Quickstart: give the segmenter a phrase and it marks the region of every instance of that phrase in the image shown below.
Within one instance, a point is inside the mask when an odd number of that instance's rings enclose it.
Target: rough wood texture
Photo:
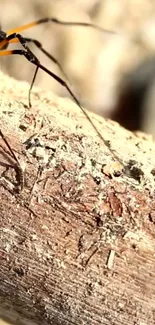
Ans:
[[[100,141],[85,118],[71,100],[58,98],[51,93],[35,92],[33,96],[33,106],[31,110],[26,107],[28,86],[24,83],[19,83],[1,75],[0,118],[0,126],[16,153],[22,165],[25,164],[25,186],[22,192],[17,193],[17,180],[14,168],[6,169],[6,163],[11,163],[14,167],[14,162],[9,156],[2,139],[0,153],[0,298],[0,316],[16,324],[93,325],[101,324],[106,325],[146,325],[155,324],[155,226],[154,167],[155,145],[151,140],[143,135],[135,135],[119,127],[119,125],[92,115],[96,124],[127,166],[132,158],[132,178],[126,168],[123,172],[118,163],[114,161],[107,149]]]

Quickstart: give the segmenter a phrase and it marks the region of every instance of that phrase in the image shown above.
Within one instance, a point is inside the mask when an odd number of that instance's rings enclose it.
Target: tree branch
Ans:
[[[28,86],[1,75],[1,106],[0,113],[1,129],[6,136],[22,166],[25,165],[25,185],[22,192],[17,193],[17,180],[13,162],[2,140],[0,152],[0,203],[0,316],[16,324],[53,324],[58,325],[77,324],[90,325],[151,324],[155,323],[155,310],[154,306],[155,292],[155,247],[154,243],[155,227],[154,168],[155,146],[151,139],[128,132],[112,121],[106,121],[101,118],[91,114],[96,124],[124,162],[125,170],[113,159],[76,106],[71,100],[59,98],[51,93],[35,92],[31,111],[26,107]],[[6,169],[6,164],[12,165]]]

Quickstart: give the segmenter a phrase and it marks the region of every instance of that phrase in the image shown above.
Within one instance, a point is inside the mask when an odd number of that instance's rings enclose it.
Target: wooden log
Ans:
[[[124,163],[124,171],[114,159],[95,133],[89,123],[71,100],[59,98],[51,93],[46,93],[36,90],[33,95],[33,108],[28,110],[27,103],[28,84],[15,81],[1,74],[0,121],[1,129],[6,136],[21,164],[25,166],[25,182],[23,190],[18,193],[18,181],[15,168],[15,164],[1,138],[0,160],[0,317],[16,324],[93,325],[101,324],[106,325],[146,325],[155,324],[155,200],[154,196],[155,152],[155,145],[151,139],[144,135],[134,134],[121,128],[118,124],[90,114],[101,132]]]

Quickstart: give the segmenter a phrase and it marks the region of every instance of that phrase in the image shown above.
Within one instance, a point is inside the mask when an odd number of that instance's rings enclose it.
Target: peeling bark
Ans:
[[[154,165],[155,145],[149,137],[129,132],[122,128],[118,124],[90,114],[99,128],[112,147],[124,162],[124,171],[113,158],[94,132],[77,107],[70,100],[59,98],[51,93],[41,93],[37,89],[33,97],[33,106],[31,110],[26,107],[28,84],[20,83],[1,75],[1,93],[0,126],[9,141],[22,165],[25,166],[25,184],[22,192],[17,192],[17,181],[14,163],[1,139],[0,154],[0,202],[0,316],[16,324],[68,324],[139,325],[155,324],[155,247],[154,243],[155,231]],[[5,168],[8,163],[11,167]]]

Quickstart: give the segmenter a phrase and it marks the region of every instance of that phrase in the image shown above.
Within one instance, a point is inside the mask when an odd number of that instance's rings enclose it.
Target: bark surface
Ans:
[[[106,325],[146,325],[155,324],[155,210],[154,184],[155,166],[154,162],[155,152],[155,145],[151,139],[143,134],[134,134],[125,130],[115,123],[90,114],[101,132],[124,163],[124,170],[112,156],[93,130],[89,123],[71,100],[59,98],[51,93],[44,93],[36,89],[32,95],[33,106],[29,110],[27,106],[28,84],[20,83],[1,75],[0,118],[0,128],[6,136],[21,164],[25,177],[23,190],[19,191],[19,178],[16,174],[15,161],[10,155],[2,139],[0,141],[0,316],[16,324],[93,325],[101,324]]]

